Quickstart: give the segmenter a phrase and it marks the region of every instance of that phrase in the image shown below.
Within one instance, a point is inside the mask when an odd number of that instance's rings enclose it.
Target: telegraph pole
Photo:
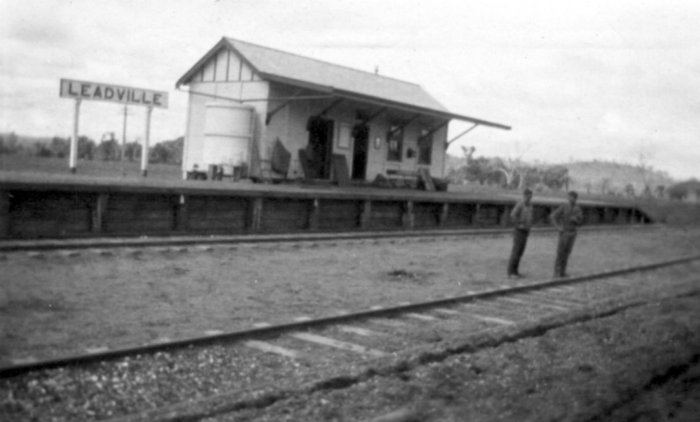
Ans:
[[[150,124],[153,107],[149,106],[146,111],[146,118],[145,135],[142,147],[141,158],[141,169],[143,177],[147,177],[147,170],[149,150]]]
[[[123,128],[122,139],[120,159],[122,167],[123,176],[126,176],[125,163],[124,161],[125,157],[126,138],[127,122],[128,111],[128,107],[125,103],[123,111]]]

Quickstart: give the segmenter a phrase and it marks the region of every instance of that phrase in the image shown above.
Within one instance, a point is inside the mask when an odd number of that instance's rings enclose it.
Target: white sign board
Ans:
[[[168,93],[163,91],[158,91],[100,83],[81,81],[66,79],[60,79],[60,97],[102,101],[113,102],[128,105],[137,105],[166,108],[168,107]]]

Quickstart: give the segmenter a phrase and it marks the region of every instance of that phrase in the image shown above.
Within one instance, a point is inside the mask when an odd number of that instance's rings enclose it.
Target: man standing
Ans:
[[[511,220],[514,224],[513,244],[508,267],[508,278],[518,278],[523,276],[519,272],[519,263],[525,249],[530,230],[532,226],[533,214],[533,207],[531,203],[532,195],[532,191],[526,188],[523,192],[523,199],[518,202],[510,214]]]
[[[577,227],[583,223],[583,214],[581,208],[576,204],[578,196],[577,192],[573,191],[568,193],[568,202],[561,205],[550,215],[551,222],[559,232],[557,252],[554,269],[554,278],[567,277],[566,268],[569,256],[571,253],[577,234]]]

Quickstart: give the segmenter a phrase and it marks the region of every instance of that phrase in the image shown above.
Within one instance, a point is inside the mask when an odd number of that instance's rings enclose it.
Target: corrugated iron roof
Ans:
[[[423,89],[420,85],[376,74],[334,64],[229,38],[224,39],[237,51],[246,58],[255,69],[264,76],[277,76],[309,83],[330,87],[336,90],[340,90],[425,108],[446,113],[450,113],[447,109]]]
[[[413,110],[432,112],[445,117],[469,121],[474,123],[506,129],[511,128],[501,124],[452,113],[422,88],[420,85],[303,56],[230,38],[225,37],[177,81],[177,86],[188,84],[190,80],[207,61],[222,48],[227,47],[233,50],[264,79],[281,82],[293,85],[297,84],[317,88],[322,91],[337,94],[341,96],[396,106],[404,105]]]

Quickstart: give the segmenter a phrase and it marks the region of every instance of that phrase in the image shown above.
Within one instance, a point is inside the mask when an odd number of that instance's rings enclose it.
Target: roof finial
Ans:
[[[378,65],[375,65],[375,68],[374,73],[378,75],[379,73],[379,69]]]

